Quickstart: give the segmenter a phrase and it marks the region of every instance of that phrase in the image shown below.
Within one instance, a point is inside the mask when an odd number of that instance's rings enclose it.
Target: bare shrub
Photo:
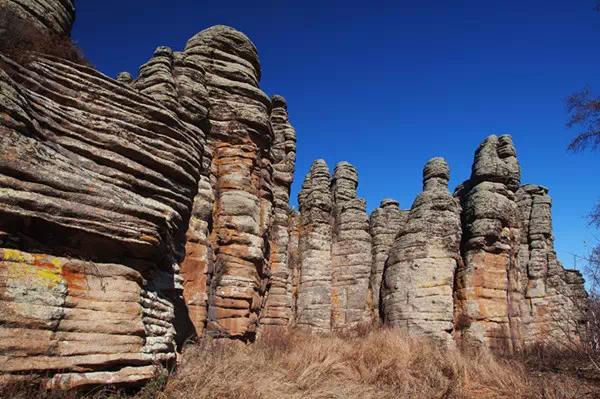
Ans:
[[[11,11],[3,7],[0,11],[0,52],[6,56],[23,65],[25,65],[33,59],[36,54],[43,54],[53,56],[87,66],[91,65],[84,56],[82,52],[72,41],[69,36],[55,33],[41,31],[33,24],[21,18]]]

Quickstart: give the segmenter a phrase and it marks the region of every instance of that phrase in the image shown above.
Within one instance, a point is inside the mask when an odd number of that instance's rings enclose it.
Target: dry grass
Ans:
[[[158,398],[190,399],[213,398],[464,398],[571,398],[600,397],[600,389],[587,382],[572,376],[548,372],[533,372],[520,361],[497,359],[488,353],[476,352],[465,354],[457,350],[446,350],[423,340],[406,337],[394,330],[383,329],[356,336],[319,336],[297,333],[271,335],[252,345],[204,341],[186,348],[182,365],[168,382],[164,391],[158,394]]]
[[[407,337],[395,330],[362,328],[341,334],[320,336],[297,332],[264,335],[257,343],[247,345],[240,342],[203,340],[185,347],[183,362],[165,384],[164,378],[153,381],[136,394],[107,388],[86,393],[48,393],[38,388],[16,387],[9,391],[0,391],[0,397],[23,399],[51,398],[56,399],[122,399],[127,398],[148,399],[271,398],[358,398],[479,398],[530,398],[535,399],[600,398],[600,386],[591,379],[577,378],[576,374],[563,372],[548,366],[548,356],[555,357],[561,355],[545,351],[543,356],[538,355],[508,359],[500,359],[488,353],[469,350],[444,349],[428,341]]]

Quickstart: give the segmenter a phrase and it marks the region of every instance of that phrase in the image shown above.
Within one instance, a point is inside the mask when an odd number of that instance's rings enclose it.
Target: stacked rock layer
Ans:
[[[454,276],[460,257],[459,251],[461,236],[459,203],[448,191],[449,170],[446,161],[441,158],[434,158],[426,164],[423,173],[423,191],[416,199],[399,232],[388,257],[381,288],[381,296],[384,320],[387,324],[398,327],[412,335],[426,335],[445,342],[452,342],[454,313],[453,294]]]

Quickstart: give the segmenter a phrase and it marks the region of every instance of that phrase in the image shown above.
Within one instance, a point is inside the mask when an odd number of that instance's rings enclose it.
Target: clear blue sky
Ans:
[[[124,69],[135,75],[139,66],[151,56],[155,47],[164,44],[180,51],[190,36],[213,24],[226,24],[245,32],[258,47],[263,71],[262,89],[268,94],[282,94],[288,99],[290,115],[298,134],[297,170],[292,194],[294,202],[303,177],[313,159],[325,158],[331,168],[342,159],[357,165],[360,176],[359,191],[372,211],[383,197],[394,197],[407,209],[421,188],[421,168],[430,157],[443,155],[448,161],[452,172],[451,189],[469,176],[474,150],[488,133],[512,133],[521,163],[523,182],[547,185],[554,200],[554,223],[558,255],[568,267],[573,264],[571,253],[585,254],[587,247],[600,237],[600,233],[588,226],[586,216],[600,196],[600,152],[572,154],[565,149],[574,132],[566,129],[565,96],[588,85],[600,95],[600,13],[593,12],[594,0],[429,1],[272,1],[256,2],[238,1],[202,2],[195,0],[79,0],[73,37],[97,69],[112,77]]]

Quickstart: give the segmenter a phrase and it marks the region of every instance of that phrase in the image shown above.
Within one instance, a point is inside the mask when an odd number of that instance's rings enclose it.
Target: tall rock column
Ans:
[[[462,251],[464,266],[459,268],[457,275],[456,304],[457,318],[463,321],[459,327],[461,337],[485,344],[493,349],[510,351],[518,348],[521,343],[520,318],[520,303],[522,296],[520,270],[518,262],[518,254],[520,242],[520,215],[515,196],[520,180],[520,169],[511,137],[507,135],[498,137],[493,135],[480,144],[476,152],[471,177],[457,193],[463,205],[463,237]]]
[[[416,199],[390,251],[384,272],[381,293],[383,316],[386,324],[401,328],[410,334],[428,336],[452,345],[453,317],[453,285],[455,271],[460,260],[459,250],[461,237],[461,229],[459,204],[448,191],[449,169],[445,160],[441,158],[433,158],[426,165],[423,172],[423,191]]]
[[[332,197],[330,191],[330,184],[331,176],[327,165],[324,160],[315,160],[311,166],[310,172],[306,177],[298,197],[300,208],[299,243],[300,271],[296,304],[296,324],[301,327],[308,328],[315,331],[329,331],[331,324],[331,255],[332,233],[331,223],[332,205]]]
[[[357,197],[358,175],[355,167],[346,162],[341,162],[336,165],[331,186],[334,204],[333,209],[334,222],[332,238],[333,242],[331,250],[332,268],[332,292],[331,296],[332,308],[332,328],[343,328],[350,327],[368,319],[368,313],[369,280],[372,260],[371,255],[371,239],[365,200]]]
[[[523,337],[526,343],[542,342],[549,339],[554,341],[577,338],[578,328],[584,319],[586,294],[583,284],[583,280],[579,272],[572,270],[565,270],[556,257],[552,232],[551,199],[546,188],[542,186],[529,184],[520,187],[517,193],[517,201],[521,212],[522,224],[521,247],[519,253],[519,262],[523,270],[522,283],[525,298],[522,302],[521,310],[525,333]]]
[[[290,189],[293,179],[296,150],[296,132],[289,122],[286,101],[282,96],[273,96],[272,101],[273,106],[270,119],[274,134],[274,141],[271,149],[273,165],[273,195],[274,199],[272,224],[269,235],[271,277],[270,286],[260,321],[262,330],[266,331],[271,328],[284,327],[288,325],[292,317],[292,272],[289,255],[290,227],[290,210],[289,203]]]
[[[379,208],[373,211],[370,217],[370,234],[372,238],[372,266],[370,280],[370,305],[373,318],[379,317],[380,290],[384,267],[386,261],[390,250],[399,231],[406,218],[408,212],[401,210],[397,201],[392,199],[385,199],[381,201]]]
[[[209,118],[211,125],[208,145],[212,151],[211,177],[215,198],[215,204],[212,217],[213,224],[210,239],[215,255],[215,261],[210,284],[207,329],[212,336],[251,339],[255,334],[260,310],[267,285],[268,274],[267,229],[270,222],[272,197],[271,186],[272,173],[270,152],[273,136],[269,120],[270,100],[259,88],[260,68],[256,48],[244,34],[226,26],[215,26],[201,32],[189,40],[184,53],[201,64],[204,70],[210,105]]]
[[[210,182],[209,175],[212,158],[211,151],[207,144],[207,134],[210,129],[208,121],[209,97],[206,85],[204,70],[201,65],[202,60],[196,56],[174,51],[167,47],[158,47],[149,61],[140,67],[137,79],[132,82],[133,87],[156,100],[179,116],[183,123],[195,131],[203,146],[204,150],[199,178],[191,216],[185,239],[185,255],[180,264],[180,273],[183,280],[183,301],[178,301],[177,314],[177,323],[180,340],[193,335],[202,336],[206,324],[208,295],[207,285],[210,279],[209,267],[213,262],[213,252],[208,239],[214,200],[214,195]],[[126,73],[123,82],[128,82]]]

